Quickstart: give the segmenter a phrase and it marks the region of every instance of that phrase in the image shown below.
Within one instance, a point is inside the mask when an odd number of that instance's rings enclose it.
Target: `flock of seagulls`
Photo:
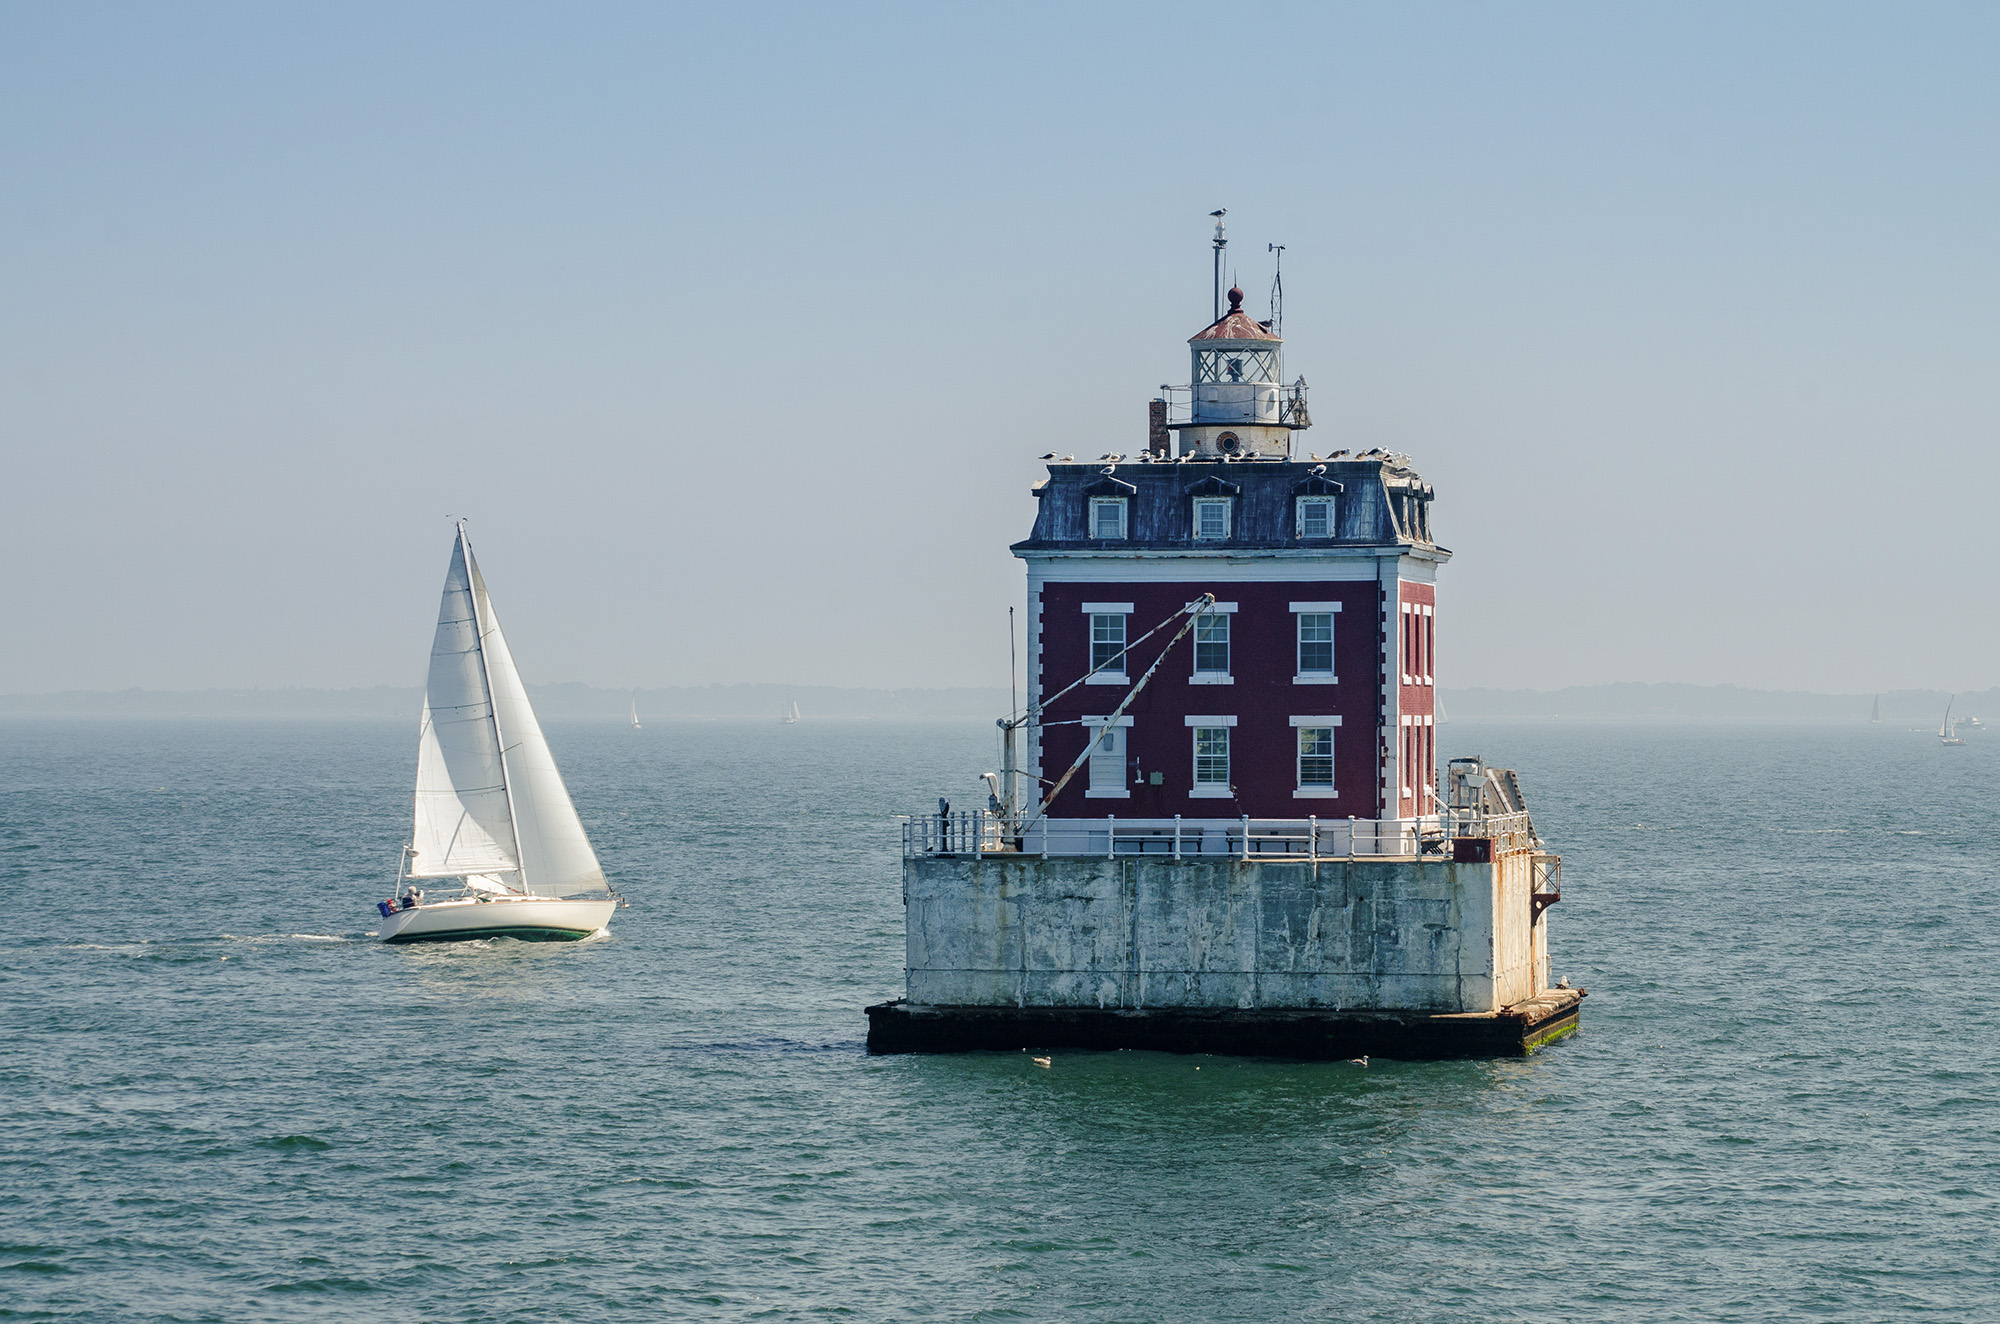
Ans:
[[[1139,462],[1185,463],[1201,457],[1185,453],[1176,457],[1156,456],[1147,451],[1131,457],[1121,453],[1105,453],[1099,457],[1099,462],[1114,465],[1132,460]],[[1406,468],[1411,466],[1412,458],[1408,453],[1390,452],[1381,448],[1373,448],[1351,456],[1357,460],[1380,460],[1388,464]],[[1335,461],[1349,457],[1350,453],[1347,449],[1341,449],[1324,456],[1313,452],[1307,457],[1310,462]],[[1052,451],[1037,457],[1044,461],[1052,461],[1066,464],[1076,462],[1075,453],[1060,455]],[[1224,462],[1259,457],[1222,455],[1214,457]]]

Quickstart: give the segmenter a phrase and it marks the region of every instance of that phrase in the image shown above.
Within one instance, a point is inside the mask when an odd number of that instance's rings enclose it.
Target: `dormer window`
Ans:
[[[1092,498],[1090,502],[1090,537],[1097,540],[1121,540],[1128,537],[1127,513],[1128,503],[1125,498]]]
[[[1297,536],[1302,539],[1326,539],[1335,536],[1336,522],[1334,498],[1328,497],[1301,497],[1296,500],[1296,516]]]
[[[1193,499],[1193,531],[1195,539],[1207,541],[1227,540],[1230,536],[1232,499],[1225,497],[1205,497]]]

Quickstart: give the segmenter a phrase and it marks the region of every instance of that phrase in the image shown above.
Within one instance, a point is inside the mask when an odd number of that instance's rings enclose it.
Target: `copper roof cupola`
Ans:
[[[1283,385],[1281,336],[1242,310],[1243,290],[1233,287],[1228,291],[1229,311],[1191,338],[1191,404],[1188,422],[1179,427],[1182,454],[1289,457],[1291,430],[1304,426],[1303,385],[1290,389]]]

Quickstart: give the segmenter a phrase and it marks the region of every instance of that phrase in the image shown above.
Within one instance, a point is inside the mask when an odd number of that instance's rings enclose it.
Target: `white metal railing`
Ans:
[[[1494,849],[1502,851],[1533,848],[1540,844],[1527,811],[1499,814],[1487,814],[1465,809],[1447,809],[1440,815],[1446,838],[1475,837],[1491,838],[1494,842]]]
[[[903,821],[903,852],[906,857],[979,855],[1000,853],[1062,856],[1275,859],[1414,858],[1423,854],[1448,854],[1451,848],[1445,822],[1439,818],[1384,820],[1350,818],[1122,819],[1110,814],[1103,819],[1039,819],[1021,828],[1011,828],[1003,817],[985,810],[913,816]]]
[[[903,853],[905,857],[929,855],[971,855],[997,852],[1007,847],[1001,832],[1002,820],[998,815],[985,811],[963,811],[943,814],[911,816],[903,821]]]
[[[903,820],[903,856],[966,856],[1002,853],[1048,856],[1148,856],[1307,860],[1364,858],[1405,858],[1452,854],[1455,838],[1487,838],[1497,853],[1541,847],[1526,811],[1496,814],[1449,807],[1436,816],[1381,820],[1353,818],[1169,818],[1037,819],[1021,825],[987,809],[911,816]]]

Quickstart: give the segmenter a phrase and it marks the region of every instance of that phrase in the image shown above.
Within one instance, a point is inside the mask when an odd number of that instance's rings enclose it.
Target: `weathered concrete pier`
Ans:
[[[868,1009],[872,1052],[1088,1047],[1325,1057],[1521,1054],[1577,1030],[1582,991],[1551,985],[1545,913],[1560,897],[1560,862],[1535,833],[1515,774],[1470,757],[1438,769],[1437,573],[1452,555],[1432,535],[1433,491],[1405,456],[1380,449],[1299,455],[1309,420],[1305,379],[1285,384],[1277,319],[1254,321],[1233,289],[1225,312],[1189,339],[1190,383],[1149,402],[1145,450],[1049,462],[1031,535],[1011,549],[1027,563],[1027,704],[1001,721],[1004,754],[984,810],[913,817],[904,827],[905,997]]]
[[[1427,825],[1250,821],[1216,836],[1181,834],[1182,853],[1172,853],[1172,825],[1116,821],[1048,843],[1094,853],[1042,855],[1009,848],[977,814],[912,820],[905,839],[906,997],[869,1008],[871,1052],[930,1052],[1030,1048],[1135,1048],[1316,1058],[1520,1055],[1576,1031],[1582,990],[1549,987],[1545,911],[1560,897],[1560,859],[1542,849],[1526,812],[1494,801],[1516,790],[1510,774],[1464,759],[1451,769],[1456,804]]]

